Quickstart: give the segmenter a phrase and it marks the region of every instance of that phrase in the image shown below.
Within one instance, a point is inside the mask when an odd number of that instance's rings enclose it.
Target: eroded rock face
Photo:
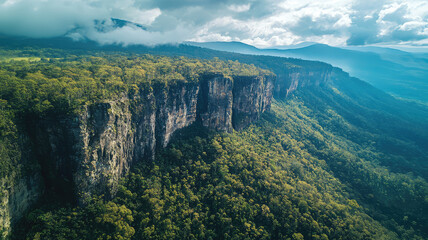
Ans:
[[[232,116],[233,94],[233,83],[232,79],[225,77],[221,75],[215,75],[213,76],[206,76],[201,83],[201,87],[198,106],[198,114],[200,118],[202,125],[208,128],[218,131],[224,131],[228,132],[232,131]]]
[[[146,91],[142,91],[139,95],[135,96],[131,102],[130,107],[130,112],[132,112],[132,119],[134,138],[134,146],[132,159],[135,161],[141,161],[144,159],[150,160],[154,160],[154,153],[156,145],[156,101],[153,92]]]
[[[232,115],[233,123],[233,128],[237,130],[241,130],[259,118],[260,114],[269,109],[271,104],[272,94],[274,79],[269,76],[265,77],[259,76],[254,76],[250,77],[234,77],[233,100],[233,117]]]
[[[0,179],[0,183],[2,191],[0,197],[0,226],[8,229],[13,219],[17,220],[39,197],[45,189],[56,191],[66,198],[84,204],[86,199],[102,194],[110,198],[116,193],[119,178],[128,172],[132,164],[144,161],[155,161],[155,149],[167,146],[175,132],[198,121],[204,126],[213,130],[229,132],[242,129],[258,119],[262,113],[270,108],[273,92],[276,97],[283,98],[300,87],[319,85],[332,79],[340,78],[342,71],[328,65],[320,69],[295,68],[278,76],[278,80],[273,76],[253,76],[249,77],[237,76],[232,78],[217,74],[202,76],[199,82],[185,83],[181,82],[153,89],[149,88],[142,90],[133,96],[123,96],[117,99],[85,106],[75,115],[52,116],[36,119],[29,124],[28,129],[33,148],[32,157],[36,159],[41,167],[26,176],[13,179]]]
[[[171,138],[172,134],[177,130],[186,127],[195,122],[196,118],[199,88],[199,84],[195,83],[190,83],[186,84],[182,82],[179,82],[174,85],[170,86],[166,89],[155,92],[156,98],[156,116],[157,120],[156,129],[156,134],[157,144],[161,147],[166,147]]]
[[[77,114],[45,117],[34,120],[31,124],[30,128],[36,156],[41,167],[46,188],[57,192],[64,196],[71,201],[76,201],[83,204],[93,196],[102,194],[108,198],[114,196],[117,191],[118,179],[128,172],[132,164],[143,161],[154,161],[156,149],[166,147],[175,131],[188,126],[197,121],[206,127],[218,131],[225,131],[230,132],[234,128],[239,130],[258,119],[261,113],[269,109],[272,95],[274,76],[246,77],[235,77],[235,79],[218,74],[202,77],[199,82],[178,82],[165,86],[159,86],[142,90],[133,96],[124,95],[118,99],[105,101],[82,107]],[[234,116],[244,116],[240,120]]]
[[[36,173],[34,175],[30,175],[23,178],[12,180],[9,178],[0,179],[0,188],[2,191],[0,194],[0,229],[5,231],[4,233],[0,232],[0,237],[5,237],[12,224],[13,224],[18,220],[17,216],[21,216],[38,200],[41,195],[43,191],[43,187],[40,174]]]
[[[118,179],[127,172],[132,164],[141,161],[153,161],[156,148],[166,147],[175,131],[188,126],[197,121],[201,121],[202,125],[214,130],[230,132],[236,124],[236,129],[241,129],[257,119],[261,113],[270,108],[274,80],[274,76],[246,77],[235,77],[235,79],[218,74],[218,75],[203,76],[198,83],[190,83],[178,82],[169,86],[156,88],[152,91],[144,91],[132,98],[127,97],[117,100],[93,105],[85,108],[77,118],[78,123],[70,138],[75,140],[72,159],[76,166],[72,173],[78,198],[80,202],[93,195],[103,194],[107,196],[113,196],[117,190]],[[235,116],[245,116],[245,120],[234,123],[234,111],[238,112]],[[63,160],[56,160],[56,162],[63,162]]]
[[[307,87],[312,86],[318,86],[321,84],[328,82],[332,80],[332,76],[337,72],[342,72],[341,70],[333,67],[330,65],[326,64],[321,68],[313,68],[315,69],[308,68],[304,68],[298,67],[289,69],[286,73],[283,73],[277,76],[277,80],[275,86],[275,97],[280,99],[284,99],[290,94],[299,88]]]
[[[45,188],[39,167],[36,160],[29,147],[31,144],[29,141],[28,136],[21,136],[19,141],[21,162],[22,163],[15,166],[11,174],[0,179],[0,240],[8,234],[12,225],[18,221],[22,215],[26,213],[31,206],[36,203],[39,198],[43,193]]]
[[[85,108],[78,120],[79,122],[78,128],[73,131],[78,132],[74,151],[73,160],[76,164],[75,171],[71,173],[74,177],[73,179],[78,192],[78,199],[82,201],[94,194],[103,194],[109,197],[113,196],[117,190],[117,183],[123,172],[128,172],[131,163],[135,144],[134,138],[135,134],[132,122],[132,115],[129,107],[130,103],[128,98],[123,98],[118,100],[93,105]]]

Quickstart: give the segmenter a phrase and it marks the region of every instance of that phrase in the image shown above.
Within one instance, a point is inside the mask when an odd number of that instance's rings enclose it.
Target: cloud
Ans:
[[[342,28],[340,27],[334,27],[335,24],[338,23],[342,16],[334,15],[326,15],[315,19],[311,16],[304,16],[299,19],[296,24],[290,27],[290,30],[294,33],[300,36],[304,37],[316,35],[317,36],[323,35],[327,35],[339,33]],[[340,25],[342,24],[337,24]]]
[[[236,5],[234,4],[229,6],[228,5],[228,9],[232,11],[239,12],[244,12],[249,10],[251,6],[251,4]]]
[[[109,14],[103,9],[99,9],[89,5],[84,2],[78,0],[74,2],[58,0],[59,1],[29,1],[17,0],[13,1],[9,0],[0,5],[0,32],[5,34],[26,36],[33,37],[49,37],[60,36],[77,27],[89,26],[93,23],[93,19],[98,19],[107,18]]]
[[[190,33],[181,26],[176,25],[174,29],[155,31],[148,31],[139,27],[134,24],[129,24],[119,27],[115,26],[111,19],[116,18],[142,25],[151,25],[161,14],[160,8],[146,9],[139,9],[134,6],[135,1],[121,1],[119,4],[114,1],[92,1],[46,0],[7,0],[0,4],[0,32],[4,34],[42,38],[62,36],[68,36],[76,40],[84,39],[85,38],[97,41],[102,44],[107,44],[116,43],[125,45],[134,44],[141,44],[150,45],[184,41],[186,34]]]
[[[95,40],[102,44],[116,43],[121,44],[145,44],[149,45],[190,40],[199,41],[240,41],[262,47],[277,45],[294,44],[305,41],[315,41],[335,45],[356,45],[385,43],[390,44],[426,44],[428,36],[428,3],[422,0],[376,0],[328,0],[322,1],[300,0],[195,0],[124,0],[120,1],[104,0],[0,0],[0,33],[33,37],[69,36],[76,40],[85,38]],[[121,19],[130,22],[119,26],[112,23],[111,18]]]
[[[112,30],[107,32],[93,31],[84,32],[82,35],[89,39],[97,41],[101,44],[120,44],[125,46],[129,45],[142,44],[152,46],[159,44],[177,43],[185,41],[187,37],[191,32],[184,28],[178,27],[172,31],[154,32],[147,31],[132,25],[128,25],[123,27]]]
[[[404,1],[387,2],[381,1],[371,1],[372,3],[368,9],[367,6],[359,4],[354,6],[355,11],[352,17],[353,22],[349,29],[350,36],[346,43],[350,45],[379,44],[379,43],[388,44],[395,44],[399,43],[416,44],[421,41],[428,38],[428,20],[426,16],[428,15],[428,4],[421,1],[415,1],[412,3]],[[360,17],[364,14],[368,14],[364,18]]]

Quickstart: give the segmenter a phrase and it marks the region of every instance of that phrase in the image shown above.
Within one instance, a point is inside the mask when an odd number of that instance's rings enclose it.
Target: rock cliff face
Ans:
[[[78,123],[77,128],[73,129],[74,145],[74,152],[71,156],[75,166],[71,174],[78,194],[77,196],[79,200],[83,201],[93,193],[98,194],[104,194],[109,198],[117,189],[117,184],[122,172],[126,172],[130,166],[134,148],[135,148],[134,139],[135,134],[133,130],[132,115],[129,108],[130,103],[128,98],[121,98],[119,100],[96,104],[85,108],[81,115],[77,119]]]
[[[6,236],[11,226],[37,201],[44,191],[44,186],[40,169],[29,149],[30,143],[27,135],[21,135],[18,142],[21,147],[18,154],[21,158],[21,163],[14,167],[14,171],[9,175],[0,179],[0,239]]]
[[[154,162],[156,149],[166,147],[176,131],[197,122],[210,129],[229,132],[242,129],[258,119],[261,113],[269,109],[273,95],[282,100],[298,88],[323,84],[329,81],[343,78],[344,72],[326,64],[320,68],[294,67],[280,73],[276,76],[240,76],[228,77],[218,74],[201,76],[198,82],[182,82],[178,81],[167,86],[160,84],[147,87],[132,96],[124,95],[117,99],[84,106],[77,114],[45,117],[29,120],[27,125],[28,135],[27,145],[32,147],[23,158],[37,159],[39,168],[33,169],[25,177],[13,176],[7,179],[0,179],[0,226],[7,230],[13,221],[18,219],[41,195],[45,189],[57,192],[67,200],[84,204],[91,196],[103,194],[107,197],[112,197],[116,193],[119,178],[129,171],[131,165],[143,161]]]
[[[171,138],[172,134],[177,130],[188,126],[196,120],[196,114],[198,101],[199,85],[200,84],[192,83],[187,84],[181,82],[162,90],[155,91],[156,101],[156,144],[160,147],[166,147]]]
[[[40,168],[25,177],[17,177],[12,181],[8,179],[1,179],[0,183],[3,190],[0,196],[0,226],[8,230],[13,218],[17,219],[38,199],[45,189],[57,192],[67,200],[84,204],[91,196],[103,194],[107,197],[112,197],[116,193],[119,178],[129,171],[131,165],[143,161],[154,162],[156,149],[166,147],[176,131],[197,122],[210,129],[229,132],[242,129],[258,119],[261,113],[269,109],[273,96],[283,99],[298,88],[317,85],[333,80],[342,78],[343,72],[326,64],[324,68],[315,69],[295,67],[276,76],[242,76],[226,77],[221,74],[202,75],[198,82],[178,82],[167,85],[154,85],[140,91],[132,96],[124,95],[117,99],[85,106],[77,114],[31,119],[28,124],[28,135],[32,143],[32,151],[25,157],[37,159]]]
[[[156,149],[166,147],[175,132],[198,121],[204,126],[213,130],[230,132],[234,129],[240,130],[259,118],[260,114],[269,109],[275,80],[274,76],[238,77],[231,78],[219,74],[202,76],[199,82],[179,82],[173,83],[168,86],[154,86],[149,90],[143,90],[134,96],[124,96],[118,99],[95,104],[83,107],[78,115],[45,118],[34,121],[33,140],[38,158],[43,171],[47,188],[52,189],[64,195],[69,194],[69,199],[74,199],[81,203],[92,196],[102,194],[111,198],[116,192],[119,178],[128,171],[132,164],[141,161],[153,161]]]
[[[247,126],[252,122],[258,119],[260,114],[269,109],[271,104],[272,97],[273,85],[274,81],[269,77],[267,77],[267,82],[264,78],[258,77],[238,77],[234,78],[233,101],[233,111],[232,120],[234,129],[240,130]]]
[[[276,98],[283,99],[287,97],[291,93],[299,88],[311,86],[317,86],[323,83],[328,82],[332,80],[332,74],[334,75],[336,73],[343,71],[325,63],[322,67],[315,68],[305,67],[307,68],[299,67],[292,68],[282,74],[277,74],[277,79],[274,94]]]
[[[13,179],[0,179],[0,187],[2,190],[0,197],[0,230],[4,230],[7,231],[3,233],[0,231],[0,238],[4,237],[12,224],[18,220],[17,216],[22,216],[38,199],[41,195],[43,191],[43,186],[40,174],[36,173],[34,175],[30,175],[23,178]]]
[[[205,76],[201,83],[198,108],[198,115],[201,121],[203,126],[219,131],[225,131],[230,132],[232,129],[232,115],[233,97],[233,93],[234,85],[232,79],[223,77],[222,75],[216,75],[212,76]]]

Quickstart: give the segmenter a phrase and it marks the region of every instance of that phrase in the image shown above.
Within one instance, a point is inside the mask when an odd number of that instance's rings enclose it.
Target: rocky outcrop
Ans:
[[[221,74],[213,74],[201,76],[198,82],[177,82],[166,85],[162,83],[144,87],[132,96],[124,95],[116,99],[83,106],[78,113],[70,115],[46,116],[28,120],[28,135],[32,143],[31,154],[27,154],[25,158],[36,158],[40,167],[23,176],[0,179],[0,226],[8,230],[13,218],[17,220],[38,199],[45,189],[56,192],[69,201],[83,203],[93,196],[102,194],[108,198],[116,194],[119,178],[129,171],[133,164],[146,161],[155,161],[156,150],[167,146],[176,131],[197,122],[211,130],[229,132],[242,129],[258,119],[262,113],[269,109],[273,96],[283,99],[298,88],[320,85],[329,81],[343,78],[343,71],[326,64],[322,64],[315,67],[305,67],[293,66],[279,72],[277,76],[238,76],[228,77]]]
[[[22,215],[39,197],[45,189],[59,193],[67,200],[84,204],[87,198],[102,194],[108,198],[114,196],[117,190],[118,181],[135,163],[155,161],[156,150],[167,146],[176,131],[197,122],[211,130],[229,132],[242,129],[258,119],[262,113],[270,108],[273,95],[283,98],[299,88],[319,85],[332,80],[341,78],[343,72],[326,64],[315,68],[291,67],[277,75],[277,79],[273,76],[236,76],[230,77],[219,74],[212,74],[201,76],[198,82],[189,82],[177,81],[168,85],[160,83],[144,87],[132,96],[124,95],[117,99],[105,101],[84,106],[75,114],[70,115],[48,116],[30,120],[27,127],[33,147],[32,155],[42,167],[23,178],[16,177],[13,184],[3,178],[0,183],[2,189],[0,213],[0,224],[8,228],[13,217]]]
[[[71,173],[78,193],[77,198],[82,201],[94,194],[103,194],[110,198],[117,190],[117,183],[123,172],[128,171],[131,163],[135,146],[134,138],[135,134],[132,122],[132,115],[130,109],[130,102],[128,98],[122,98],[118,100],[96,104],[85,108],[80,115],[78,119],[79,124],[73,131],[73,137],[75,137],[74,152],[72,155],[72,160],[76,165],[75,169]]]
[[[37,201],[40,196],[42,192],[40,181],[40,175],[36,176],[29,176],[21,179],[11,180],[6,178],[0,179],[0,188],[2,191],[0,194],[0,238],[1,238],[6,236],[11,225],[19,219],[15,216],[22,216],[28,209],[31,206]]]
[[[40,174],[36,173],[36,174],[27,176],[23,178],[13,180],[4,178],[0,180],[0,189],[2,189],[0,197],[0,230],[8,230],[12,224],[18,220],[17,216],[22,216],[38,199],[41,195],[43,191],[43,186]],[[0,239],[2,234],[0,231]]]

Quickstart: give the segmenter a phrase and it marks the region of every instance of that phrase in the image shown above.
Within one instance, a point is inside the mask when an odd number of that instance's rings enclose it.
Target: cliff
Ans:
[[[198,117],[201,122],[203,126],[219,131],[228,131],[228,132],[232,130],[232,117],[233,95],[233,89],[234,85],[232,79],[223,77],[222,75],[214,75],[210,77],[206,76],[201,83],[198,108]]]
[[[232,118],[233,128],[239,130],[243,129],[251,123],[259,118],[260,113],[264,112],[270,108],[272,98],[274,81],[273,81],[272,77],[267,77],[267,81],[260,77],[236,77],[233,92],[233,111]]]
[[[134,96],[123,96],[119,99],[107,101],[83,107],[78,114],[67,116],[52,116],[34,120],[31,127],[37,157],[42,168],[47,188],[65,195],[82,203],[91,196],[103,194],[107,197],[111,197],[116,193],[118,180],[138,161],[154,161],[156,149],[166,147],[175,132],[198,121],[204,126],[213,130],[230,132],[234,129],[240,130],[259,118],[261,113],[269,109],[275,80],[274,76],[226,77],[220,74],[202,76],[199,82],[184,82],[178,81],[167,86],[163,85],[154,85],[151,89],[142,90]]]
[[[12,176],[0,180],[1,188],[0,225],[6,230],[36,202],[45,190],[55,192],[66,201],[83,204],[93,196],[101,194],[110,199],[116,193],[119,178],[128,172],[132,165],[139,162],[154,162],[156,150],[167,146],[175,132],[196,122],[210,129],[229,132],[242,129],[259,118],[260,114],[269,109],[275,80],[275,76],[245,76],[227,77],[221,74],[202,75],[199,80],[193,82],[175,81],[168,84],[156,83],[141,89],[133,95],[123,95],[119,98],[82,106],[78,111],[72,114],[62,114],[28,117],[26,121],[26,142],[22,143],[23,163],[31,159],[35,168],[25,174]]]
[[[278,73],[276,78],[272,75],[262,76],[225,76],[221,74],[212,74],[200,76],[200,80],[193,82],[176,81],[168,84],[155,84],[141,89],[133,95],[123,95],[117,98],[83,106],[76,114],[51,115],[31,118],[27,120],[28,142],[21,146],[32,146],[25,157],[33,159],[39,166],[24,177],[15,176],[13,180],[9,179],[1,179],[1,190],[0,224],[5,230],[36,202],[45,190],[57,192],[67,201],[84,204],[89,197],[102,194],[108,198],[116,193],[119,178],[128,172],[132,165],[141,162],[154,162],[156,149],[166,147],[176,131],[197,122],[211,130],[229,132],[242,129],[258,119],[261,113],[269,110],[273,95],[282,100],[298,88],[323,84],[329,81],[341,79],[345,73],[324,63],[321,68],[294,67]]]
[[[8,231],[15,222],[33,206],[44,192],[44,187],[40,168],[31,151],[31,143],[28,138],[27,134],[20,133],[17,142],[18,147],[14,153],[20,159],[19,164],[15,165],[13,171],[8,175],[0,178],[0,240],[7,235]]]
[[[297,89],[307,87],[314,86],[318,86],[332,81],[340,76],[346,75],[341,69],[333,67],[331,65],[323,63],[319,63],[312,65],[301,67],[303,66],[294,66],[282,69],[281,71],[278,71],[276,84],[274,90],[274,97],[280,99],[284,99]]]

